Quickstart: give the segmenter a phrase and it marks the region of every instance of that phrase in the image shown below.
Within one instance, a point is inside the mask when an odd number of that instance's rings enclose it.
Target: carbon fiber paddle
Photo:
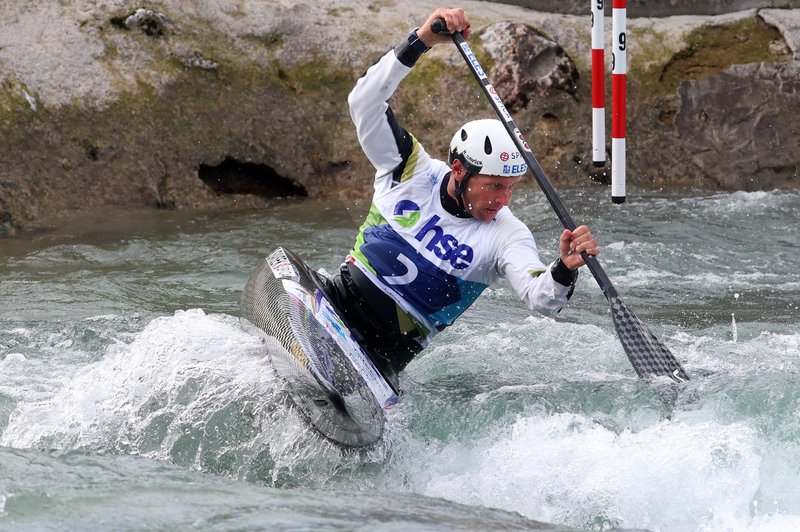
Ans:
[[[595,257],[582,252],[587,266],[610,303],[613,323],[623,347],[638,376],[644,379],[665,376],[676,382],[689,381],[689,376],[669,350],[649,329],[646,325],[631,312],[623,302],[617,291]],[[572,231],[577,227],[539,163],[527,144],[501,99],[488,79],[486,74],[460,32],[453,32],[451,36],[459,51],[503,124],[516,145],[564,227]],[[449,33],[442,19],[433,22],[432,29],[435,33]]]

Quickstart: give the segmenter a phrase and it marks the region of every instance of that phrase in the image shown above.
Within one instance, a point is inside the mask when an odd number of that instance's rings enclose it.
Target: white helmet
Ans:
[[[481,174],[495,176],[512,177],[523,175],[528,169],[518,149],[500,120],[494,119],[482,119],[468,122],[457,131],[451,140],[449,162],[452,166],[454,159],[459,159],[466,168],[469,174]]]

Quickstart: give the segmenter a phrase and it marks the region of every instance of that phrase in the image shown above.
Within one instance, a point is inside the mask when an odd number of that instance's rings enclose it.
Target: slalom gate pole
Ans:
[[[605,89],[604,38],[604,0],[590,0],[592,20],[591,31],[591,42],[592,50],[591,54],[592,84],[592,141],[593,167],[602,168],[606,166],[605,133]]]
[[[626,199],[626,91],[627,65],[626,0],[613,0],[612,8],[612,64],[612,166],[611,171],[612,203],[623,203]]]

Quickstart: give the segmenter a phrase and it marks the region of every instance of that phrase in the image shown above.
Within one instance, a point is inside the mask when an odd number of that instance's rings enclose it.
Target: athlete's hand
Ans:
[[[429,47],[433,47],[435,44],[453,42],[451,37],[448,33],[440,34],[433,33],[431,26],[436,19],[443,19],[447,27],[450,32],[460,31],[465,39],[468,39],[471,32],[470,25],[467,16],[462,8],[447,9],[443,8],[437,8],[420,27],[417,33],[419,39]]]
[[[598,244],[592,235],[588,227],[584,225],[572,231],[565,229],[560,236],[560,257],[565,266],[573,270],[582,266],[586,263],[581,255],[582,252],[597,256],[599,252]]]

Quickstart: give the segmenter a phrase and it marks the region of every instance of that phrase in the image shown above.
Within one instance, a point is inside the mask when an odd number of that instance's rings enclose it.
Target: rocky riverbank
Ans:
[[[355,80],[372,62],[425,18],[437,2],[326,0],[306,4],[249,0],[151,0],[32,0],[3,7],[0,19],[0,158],[0,235],[53,224],[70,215],[107,206],[204,209],[264,206],[276,197],[335,195],[347,201],[370,192],[372,170],[356,142],[345,99]],[[754,9],[721,15],[628,19],[628,183],[640,187],[691,187],[752,190],[798,186],[800,169],[800,80],[800,9]],[[508,4],[464,1],[477,34],[472,44],[504,98],[514,102],[514,115],[555,186],[601,186],[607,176],[591,167],[589,17],[539,12]],[[493,116],[454,48],[442,46],[423,57],[393,102],[396,115],[435,155],[443,157],[452,131],[466,119]]]

